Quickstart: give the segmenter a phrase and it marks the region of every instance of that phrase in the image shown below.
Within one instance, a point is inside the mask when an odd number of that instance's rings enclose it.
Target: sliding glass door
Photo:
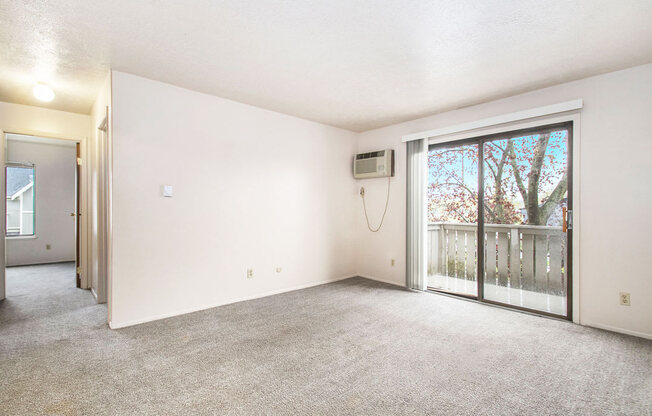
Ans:
[[[477,264],[478,160],[479,147],[477,143],[430,148],[428,156],[429,170],[428,192],[428,255],[429,259],[428,270],[428,286],[438,290],[464,295],[477,296]]]
[[[567,318],[571,318],[571,272],[569,212],[572,208],[571,189],[571,157],[572,123],[567,123],[471,139],[458,143],[431,146],[429,150],[428,216],[428,269],[429,289],[473,297],[483,301]]]

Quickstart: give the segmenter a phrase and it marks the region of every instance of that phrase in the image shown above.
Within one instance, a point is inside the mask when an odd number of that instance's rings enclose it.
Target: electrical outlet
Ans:
[[[51,245],[50,244],[46,244],[46,250],[50,250],[51,249]]]
[[[280,273],[282,272],[282,268],[281,267],[277,267],[276,269],[276,273]]]
[[[249,268],[251,269],[247,269],[247,277],[248,279],[253,278],[253,269]]]
[[[632,306],[631,305],[630,293],[626,292],[621,292],[619,293],[620,305],[628,306]]]
[[[395,265],[395,259],[391,259],[391,266],[394,267]]]

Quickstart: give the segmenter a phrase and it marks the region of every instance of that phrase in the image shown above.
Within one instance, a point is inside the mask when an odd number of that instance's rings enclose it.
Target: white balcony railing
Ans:
[[[566,296],[566,246],[565,235],[560,227],[521,225],[485,225],[485,283],[517,289],[554,295]],[[429,252],[428,257],[428,273],[432,276],[446,276],[469,281],[476,281],[477,267],[477,224],[443,223],[431,223],[428,227]]]

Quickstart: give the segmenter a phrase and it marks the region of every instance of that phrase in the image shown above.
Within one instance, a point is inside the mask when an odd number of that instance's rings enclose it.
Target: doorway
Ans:
[[[428,289],[476,299],[480,301],[572,320],[572,225],[569,221],[572,217],[572,121],[430,146],[428,153]]]
[[[4,135],[5,143],[4,149],[5,161],[4,179],[5,193],[5,265],[13,269],[9,275],[18,280],[29,275],[34,281],[34,289],[43,283],[43,287],[49,287],[47,282],[37,280],[42,276],[32,276],[38,270],[43,270],[43,280],[56,275],[47,271],[53,267],[38,268],[33,266],[58,264],[56,276],[60,279],[70,270],[69,280],[59,280],[73,288],[79,288],[80,236],[80,201],[79,144],[75,141],[8,133]],[[7,295],[11,296],[11,281],[7,286]]]

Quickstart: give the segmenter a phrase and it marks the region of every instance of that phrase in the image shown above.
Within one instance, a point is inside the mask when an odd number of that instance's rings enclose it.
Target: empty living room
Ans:
[[[189,1],[1,0],[0,13],[0,189],[4,194],[0,264],[0,415],[652,415],[652,149],[652,1],[648,0],[401,0],[193,0]]]

